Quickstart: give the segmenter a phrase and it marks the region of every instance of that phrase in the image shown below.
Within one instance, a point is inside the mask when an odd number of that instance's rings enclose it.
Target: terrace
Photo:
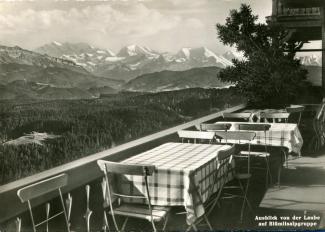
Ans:
[[[324,156],[322,151],[317,148],[318,152],[311,152],[307,145],[311,143],[310,132],[304,130],[311,127],[315,113],[315,109],[319,105],[308,105],[302,119],[301,130],[304,140],[304,146],[302,156],[289,160],[287,167],[283,169],[280,189],[275,183],[266,189],[264,181],[258,181],[264,178],[257,172],[253,172],[253,180],[249,188],[248,198],[253,207],[253,212],[245,212],[243,223],[239,220],[241,200],[222,200],[219,206],[215,208],[210,216],[210,221],[214,229],[220,230],[227,229],[277,229],[281,228],[308,229],[317,229],[325,227],[324,216],[324,208],[325,200],[322,193],[325,189],[323,181],[325,176],[324,167]],[[32,183],[63,173],[68,174],[68,184],[63,189],[64,199],[69,192],[73,199],[70,223],[72,231],[87,231],[85,216],[87,209],[87,204],[92,212],[90,217],[89,230],[94,231],[103,230],[103,199],[101,185],[103,175],[95,162],[99,159],[114,161],[121,161],[148,150],[167,142],[178,142],[177,130],[191,129],[202,123],[219,121],[223,113],[237,112],[245,110],[246,105],[239,105],[163,131],[135,140],[113,148],[72,162],[7,184],[0,187],[0,204],[2,209],[0,215],[1,231],[27,231],[32,230],[30,219],[27,210],[27,204],[22,204],[17,196],[17,190]],[[312,221],[317,223],[311,227],[301,227],[265,226],[259,223],[255,216],[261,217],[266,216],[275,216],[279,218],[283,216],[317,217]],[[187,227],[185,215],[176,213],[182,211],[182,207],[172,207],[172,216],[167,226],[167,230],[185,230]],[[44,203],[50,201],[54,211],[59,200],[50,194],[40,198],[34,203],[33,211],[39,216],[44,218],[46,213]],[[271,157],[270,161],[272,175],[276,176],[279,167],[283,165],[281,158],[281,150],[275,147],[270,149]],[[152,229],[151,224],[142,220],[132,220],[125,230],[138,230],[147,231]],[[50,231],[64,231],[64,224],[61,217],[50,223]],[[87,202],[86,186],[90,187],[89,201]],[[108,223],[112,232],[113,223],[109,217]],[[312,153],[317,156],[313,158]],[[319,215],[320,220],[316,219]]]

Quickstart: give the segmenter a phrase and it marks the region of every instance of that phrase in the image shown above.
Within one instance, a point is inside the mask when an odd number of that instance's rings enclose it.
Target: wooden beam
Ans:
[[[318,49],[301,49],[296,52],[320,52],[325,51],[325,49],[320,49],[322,48]]]
[[[299,7],[303,8],[314,7],[319,7],[325,4],[323,0],[281,0],[286,6],[291,7],[295,7],[299,8]]]
[[[325,64],[325,6],[322,6],[321,9],[321,17],[322,35],[322,85],[323,99],[325,96]]]

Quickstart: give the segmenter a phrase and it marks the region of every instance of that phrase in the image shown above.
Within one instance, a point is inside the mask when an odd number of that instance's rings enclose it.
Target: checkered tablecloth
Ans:
[[[152,205],[173,206],[185,206],[187,213],[187,222],[190,224],[198,217],[204,214],[204,209],[194,191],[189,190],[193,189],[190,183],[189,173],[194,171],[196,175],[196,180],[204,202],[208,197],[208,189],[213,183],[214,178],[211,173],[217,168],[216,159],[219,151],[229,149],[230,145],[193,144],[187,143],[167,143],[153,149],[134,156],[121,162],[128,164],[155,165],[156,169],[153,174],[148,178],[149,182],[149,191]],[[124,176],[117,181],[123,193],[134,194],[145,193],[145,188],[143,177],[132,176]],[[219,188],[220,182],[217,181],[214,187],[215,192]],[[229,180],[232,178],[229,173]]]
[[[263,124],[270,124],[271,126],[269,130],[268,130],[265,135],[264,131],[255,131],[256,137],[252,142],[252,144],[257,144],[271,146],[279,146],[288,148],[289,152],[293,152],[300,155],[301,149],[303,144],[303,140],[297,124],[287,123],[260,123]],[[260,124],[258,123],[234,122],[215,122],[218,123],[228,123],[232,124],[230,131],[234,131],[239,130],[238,125],[241,124]]]

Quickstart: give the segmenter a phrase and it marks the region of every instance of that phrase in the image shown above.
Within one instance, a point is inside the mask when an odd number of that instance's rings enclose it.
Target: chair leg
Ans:
[[[243,185],[239,179],[239,184],[241,189],[243,193],[243,201],[241,211],[240,220],[241,224],[243,220],[243,216],[245,207],[245,203],[246,203],[248,207],[252,212],[252,207],[247,197],[248,190],[249,184],[249,179],[247,179],[245,190],[243,186]]]
[[[164,221],[163,230],[164,232],[167,225],[169,217],[169,213],[170,214],[169,212],[166,216],[165,220]]]
[[[126,217],[126,218],[122,226],[121,231],[125,231],[125,228],[128,221],[129,217]]]
[[[267,158],[265,158],[266,171],[265,176],[265,187],[267,190],[269,183],[268,184],[269,181],[269,175]]]
[[[211,225],[209,221],[207,216],[205,215],[204,214],[204,218],[209,228],[209,230],[213,230]]]
[[[158,232],[157,231],[155,224],[153,220],[152,215],[151,216],[151,222],[154,232]]]
[[[273,180],[272,181],[272,176],[270,168],[270,164],[269,159],[268,157],[265,157],[266,169],[266,190],[269,184],[272,184]]]
[[[239,179],[239,184],[241,189],[244,196],[243,197],[243,201],[241,209],[240,219],[240,223],[242,223],[243,219],[243,214],[245,206],[246,200],[245,192],[241,182]]]
[[[281,182],[280,184],[281,179],[281,175],[282,167],[280,164],[280,167],[278,169],[278,178],[277,176],[278,182],[278,188],[280,188]]]
[[[195,224],[192,225],[192,226],[194,230],[194,231],[198,231],[198,230]]]
[[[191,231],[192,227],[194,231],[198,231],[196,226],[197,225],[193,224],[189,226],[188,227],[186,230],[186,232],[187,232]]]
[[[288,158],[287,154],[285,150],[281,149],[283,153],[284,157],[285,160],[284,161],[287,169],[288,167]],[[281,163],[281,165],[282,165],[282,164]]]

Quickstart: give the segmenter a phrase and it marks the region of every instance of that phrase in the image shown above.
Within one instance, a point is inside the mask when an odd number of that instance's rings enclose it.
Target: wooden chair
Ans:
[[[177,132],[179,137],[179,139],[180,137],[183,143],[185,139],[189,142],[193,140],[195,144],[199,139],[202,143],[202,141],[207,141],[210,143],[212,143],[213,142],[215,133],[214,132],[202,131],[194,131],[182,130]]]
[[[206,124],[202,123],[204,124],[200,124],[200,131],[211,131],[222,130],[227,131],[231,128],[232,124],[228,123],[222,123],[210,124]]]
[[[108,199],[109,203],[109,213],[111,214],[116,231],[120,231],[124,231],[127,222],[130,217],[135,218],[146,220],[151,222],[154,231],[157,231],[155,224],[155,222],[159,222],[165,220],[162,231],[163,229],[164,231],[167,224],[170,207],[152,206],[151,201],[149,190],[148,181],[148,176],[152,175],[155,169],[155,166],[149,165],[144,166],[142,165],[132,165],[124,164],[102,160],[98,160],[97,163],[101,171],[103,171],[106,184],[103,190]],[[126,195],[122,193],[114,191],[116,188],[114,189],[108,175],[109,173],[114,174],[121,175],[142,176],[144,180],[145,186],[143,195]],[[128,203],[121,201],[126,198],[129,199],[142,199],[146,201],[146,204]],[[117,215],[125,217],[125,220],[121,229],[121,230],[119,228],[116,221],[115,215]]]
[[[270,164],[269,160],[270,154],[267,150],[267,131],[270,129],[271,125],[269,124],[239,124],[237,128],[241,131],[263,131],[264,133],[264,142],[265,152],[255,151],[250,151],[250,155],[256,158],[264,159],[265,163],[265,167],[266,168],[257,166],[258,167],[251,167],[254,169],[261,169],[266,170],[265,180],[266,188],[267,188],[269,183],[272,183],[272,177],[270,169]],[[241,154],[243,155],[247,155],[248,157],[248,151],[242,151]]]
[[[251,168],[250,160],[251,154],[251,141],[255,139],[257,133],[246,131],[230,131],[226,132],[220,131],[216,131],[215,134],[216,138],[219,138],[226,142],[226,144],[230,143],[235,144],[248,144],[248,151],[240,151],[232,157],[242,158],[243,157],[247,159],[247,168],[245,172],[238,172],[234,170],[233,174],[234,178],[238,183],[238,187],[241,191],[242,195],[231,194],[227,194],[228,196],[233,197],[238,197],[243,198],[243,200],[240,217],[240,221],[242,221],[245,207],[246,203],[250,210],[252,210],[251,204],[248,200],[247,195],[250,182],[252,175],[250,170]],[[247,183],[244,185],[244,181]]]
[[[262,112],[261,115],[261,120],[265,122],[276,123],[287,123],[290,113],[268,113]]]
[[[204,207],[205,213],[194,222],[188,227],[187,232],[193,228],[196,232],[198,230],[197,228],[203,221],[209,226],[209,230],[213,230],[212,226],[208,219],[208,217],[217,204],[221,196],[223,189],[229,178],[229,168],[231,168],[232,157],[235,152],[235,145],[226,150],[220,150],[215,160],[217,168],[211,174],[213,179],[207,190],[208,194],[207,200],[204,203],[199,186],[199,179],[197,173],[193,172],[190,173],[190,190],[191,192],[195,191],[195,193],[198,197],[199,201]],[[216,193],[214,191],[216,184],[219,184],[219,187]]]
[[[224,120],[235,121],[244,121],[248,122],[250,119],[252,115],[252,113],[248,112],[244,113],[223,113],[223,116]]]
[[[289,106],[291,107],[287,107],[286,110],[290,115],[293,114],[297,114],[299,115],[298,117],[297,124],[299,127],[300,123],[302,114],[305,109],[305,106]]]
[[[55,218],[59,216],[63,216],[65,220],[66,228],[68,232],[70,231],[69,224],[69,220],[68,215],[70,215],[70,212],[67,212],[65,206],[61,190],[61,188],[67,185],[68,177],[66,174],[61,174],[41,181],[27,186],[22,188],[17,191],[17,194],[21,201],[23,203],[27,202],[33,229],[34,232],[36,232],[38,227],[45,224],[46,226],[46,231],[48,231],[48,222]],[[58,191],[62,208],[62,211],[56,213],[50,217],[50,205],[48,202],[46,205],[46,219],[37,223],[35,221],[32,209],[31,201],[37,198],[54,191]],[[44,231],[44,229],[41,230]]]

